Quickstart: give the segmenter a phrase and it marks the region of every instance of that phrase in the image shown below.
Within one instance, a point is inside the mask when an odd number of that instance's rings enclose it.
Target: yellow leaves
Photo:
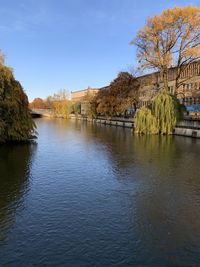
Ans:
[[[186,7],[177,7],[163,11],[161,15],[150,18],[149,19],[147,23],[149,29],[148,30],[144,28],[145,31],[149,32],[153,30],[155,32],[160,32],[166,29],[167,28],[171,28],[171,29],[175,26],[175,31],[179,24],[183,25],[183,23],[186,27],[189,26],[194,26],[199,26],[200,24],[200,8],[196,7],[188,6]]]
[[[60,116],[64,118],[68,118],[68,117],[70,113],[71,104],[69,100],[62,99],[64,100],[60,100],[54,101],[52,105],[55,116]]]
[[[200,8],[198,7],[186,6],[188,7],[176,7],[163,11],[161,15],[158,15],[148,19],[145,25],[138,33],[136,39],[131,43],[136,45],[138,49],[137,52],[137,57],[141,68],[157,68],[162,73],[164,69],[170,68],[172,65],[179,68],[182,64],[189,63],[199,58],[200,54],[199,44],[200,42]]]
[[[194,21],[195,18],[199,18],[200,8],[198,7],[191,6],[188,6],[184,7],[175,7],[172,9],[164,10],[160,16],[161,18],[162,16],[163,21],[170,23],[174,23],[174,21],[176,21],[180,19],[182,22],[183,23],[190,22]]]
[[[198,46],[192,47],[188,47],[185,51],[185,57],[191,56],[192,57],[200,57],[200,44],[196,45]]]

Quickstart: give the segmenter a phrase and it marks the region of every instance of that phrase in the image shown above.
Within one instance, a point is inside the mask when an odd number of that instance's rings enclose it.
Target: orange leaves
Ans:
[[[99,92],[96,97],[97,107],[97,112],[109,116],[119,115],[123,115],[126,109],[137,104],[138,99],[138,95],[139,83],[130,73],[126,72],[120,72],[115,80],[112,81],[109,87],[103,90],[99,91]]]
[[[187,57],[188,56],[192,57],[196,57],[200,56],[200,44],[196,45],[198,46],[192,47],[188,47],[185,51],[185,56]]]
[[[40,98],[35,98],[30,104],[30,106],[29,104],[30,108],[35,109],[42,109],[46,108],[46,106],[45,101]]]

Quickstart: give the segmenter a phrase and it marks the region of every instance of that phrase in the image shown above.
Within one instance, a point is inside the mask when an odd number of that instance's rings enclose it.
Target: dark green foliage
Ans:
[[[35,125],[28,108],[28,100],[26,94],[25,94],[21,85],[14,77],[11,69],[0,64],[0,142],[22,141],[26,141],[34,137],[36,133],[35,130]]]

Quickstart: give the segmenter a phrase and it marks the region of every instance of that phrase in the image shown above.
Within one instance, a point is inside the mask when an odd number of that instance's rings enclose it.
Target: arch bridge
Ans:
[[[53,111],[50,109],[31,109],[31,114],[33,118],[47,117],[51,117],[53,115]]]

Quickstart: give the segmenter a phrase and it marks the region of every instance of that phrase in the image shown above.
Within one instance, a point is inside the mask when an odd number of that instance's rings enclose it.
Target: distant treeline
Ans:
[[[82,100],[82,103],[85,103],[85,114],[91,117],[95,117],[97,115],[104,115],[108,117],[117,116],[124,116],[129,108],[136,109],[138,104],[139,96],[138,89],[139,91],[139,84],[136,78],[131,74],[127,72],[120,72],[115,80],[113,80],[109,86],[101,90],[95,95],[88,93],[85,96]],[[60,114],[64,112],[66,118],[70,113],[81,114],[81,103],[75,102],[69,100],[69,94],[64,90],[62,90],[52,96],[48,96],[46,99],[36,98],[29,105],[31,109],[51,109]],[[64,106],[66,107],[64,110]]]

